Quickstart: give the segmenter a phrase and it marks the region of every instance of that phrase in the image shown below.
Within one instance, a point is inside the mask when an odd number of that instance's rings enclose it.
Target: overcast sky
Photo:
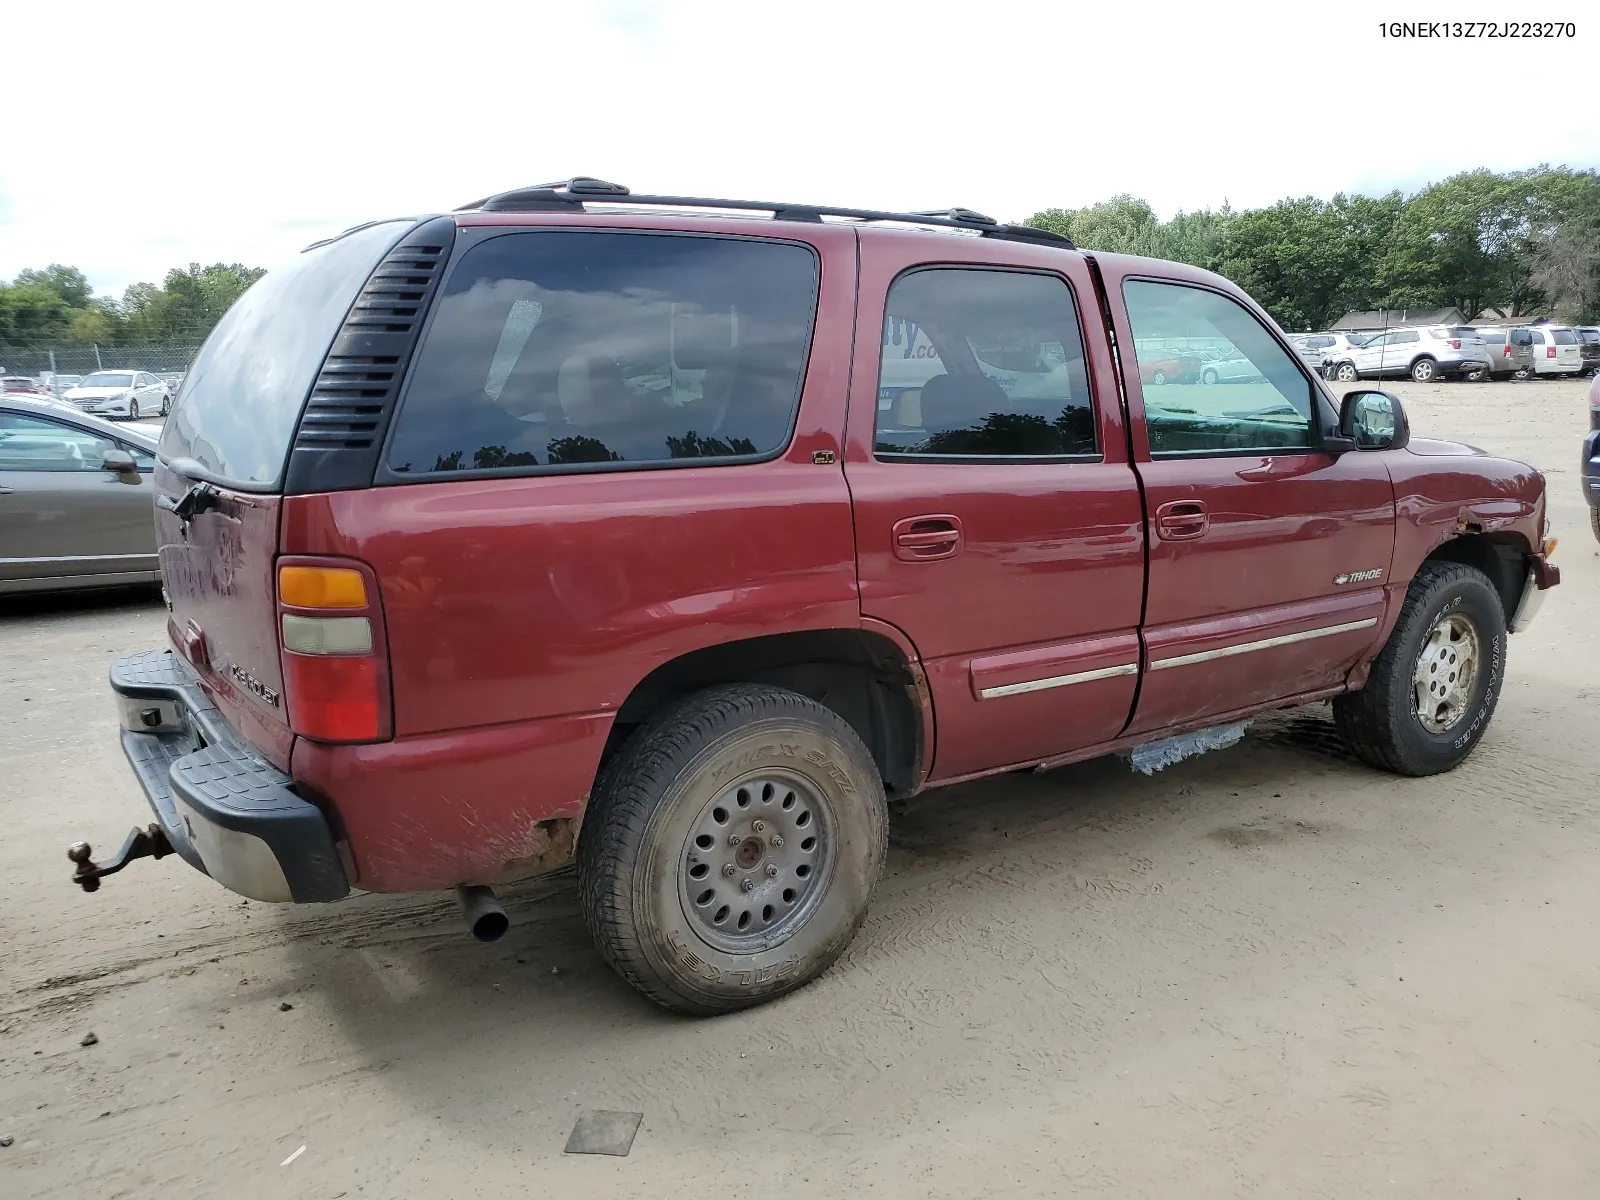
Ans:
[[[1600,22],[1591,6],[1558,1],[1526,16],[1578,22],[1576,41],[1384,40],[1380,20],[1424,16],[1427,5],[1362,2],[1300,6],[1178,2],[883,4],[854,0],[778,4],[747,0],[478,0],[458,5],[285,0],[255,4],[115,3],[16,4],[8,12],[0,135],[0,278],[56,260],[81,267],[101,294],[193,261],[272,265],[316,238],[375,217],[448,209],[498,190],[585,173],[645,191],[806,201],[901,210],[962,205],[1017,221],[1044,207],[1084,205],[1124,191],[1147,199],[1164,218],[1181,209],[1260,206],[1286,196],[1411,188],[1462,169],[1600,165]],[[1457,4],[1434,13],[1461,19],[1509,15],[1500,4],[1465,13]]]

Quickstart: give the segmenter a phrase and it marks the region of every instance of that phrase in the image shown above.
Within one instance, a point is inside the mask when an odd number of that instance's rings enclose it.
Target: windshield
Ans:
[[[86,387],[131,387],[133,383],[133,373],[102,372],[93,374],[85,379],[77,386]]]
[[[410,221],[390,221],[369,226],[308,250],[252,285],[224,316],[204,344],[186,377],[178,404],[164,426],[160,447],[163,461],[186,457],[219,481],[254,490],[273,489],[280,480],[301,409],[339,327],[376,264],[410,227]]]

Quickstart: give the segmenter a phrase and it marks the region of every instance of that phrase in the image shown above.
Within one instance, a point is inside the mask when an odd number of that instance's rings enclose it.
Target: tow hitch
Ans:
[[[159,824],[152,824],[145,828],[132,830],[115,857],[104,865],[98,865],[91,860],[92,848],[89,843],[81,841],[74,843],[67,852],[69,860],[76,864],[72,880],[86,892],[97,891],[101,878],[119,871],[130,862],[143,857],[160,858],[175,851]]]

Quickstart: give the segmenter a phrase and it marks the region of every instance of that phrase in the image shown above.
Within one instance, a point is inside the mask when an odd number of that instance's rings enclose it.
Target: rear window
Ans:
[[[1579,336],[1584,343],[1595,344],[1600,342],[1600,329],[1584,328],[1577,331]]]
[[[163,460],[190,458],[217,481],[251,490],[269,490],[279,484],[299,414],[340,325],[375,265],[413,224],[407,220],[368,226],[309,250],[260,279],[230,308],[205,342],[187,375],[177,404],[164,427],[159,449]]]
[[[1550,332],[1556,345],[1577,345],[1577,340],[1575,333],[1569,329],[1558,329]]]
[[[1479,336],[1484,343],[1491,345],[1504,345],[1507,336],[1501,332],[1480,332]]]
[[[788,443],[801,390],[816,304],[819,264],[809,246],[747,239],[610,231],[545,230],[492,236],[466,252],[449,277],[423,339],[387,454],[388,469],[397,476],[474,471],[587,470],[745,460],[775,455]]]

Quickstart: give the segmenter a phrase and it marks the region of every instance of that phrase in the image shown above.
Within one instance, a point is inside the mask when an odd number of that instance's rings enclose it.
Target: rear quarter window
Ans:
[[[412,225],[408,222],[386,222],[362,228],[311,249],[261,278],[230,308],[208,338],[186,376],[178,404],[164,426],[159,451],[164,461],[186,457],[219,481],[251,490],[271,490],[279,484],[299,415],[339,327],[375,265]]]
[[[466,250],[450,274],[426,330],[385,457],[391,481],[460,472],[599,470],[753,460],[778,454],[788,443],[797,409],[814,319],[819,273],[816,255],[808,245],[750,239],[616,231],[541,230],[495,235]]]

